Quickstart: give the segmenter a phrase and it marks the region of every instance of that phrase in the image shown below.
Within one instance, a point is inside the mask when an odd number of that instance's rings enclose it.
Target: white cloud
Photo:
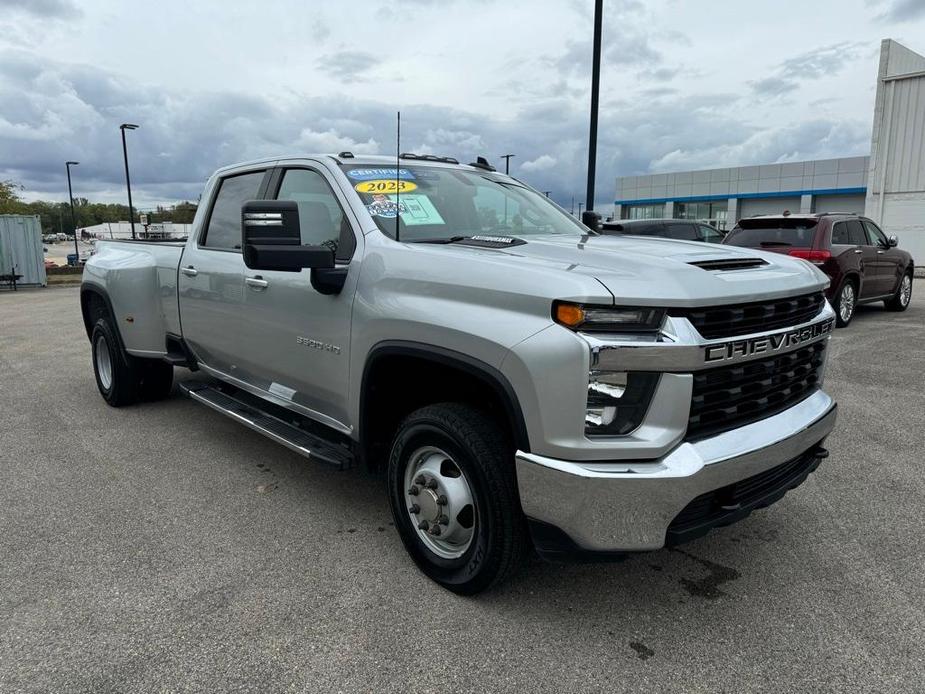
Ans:
[[[196,196],[201,182],[215,167],[248,158],[298,151],[394,152],[395,111],[402,111],[402,149],[472,160],[481,154],[498,165],[498,154],[513,151],[515,172],[560,202],[583,198],[587,154],[590,29],[588,2],[544,3],[540,12],[533,0],[480,1],[396,0],[365,5],[284,1],[255,5],[173,0],[127,5],[121,0],[35,0],[0,0],[0,71],[0,178],[24,182],[29,196],[62,196],[64,160],[81,160],[75,184],[88,197],[119,194],[123,177],[118,123],[128,121],[141,124],[128,141],[134,192],[141,199],[166,202]],[[606,3],[596,199],[612,202],[615,176],[807,157],[864,154],[868,151],[879,39],[894,30],[911,37],[923,16],[911,11],[913,0],[885,0],[875,5],[819,0],[802,8],[801,25],[813,27],[811,45],[774,0],[754,0],[745,11],[736,0],[716,0],[707,14],[695,2],[610,0]],[[889,5],[903,24],[870,22]],[[716,17],[739,16],[735,32],[724,31]],[[502,40],[484,27],[505,27]],[[244,41],[248,51],[228,48]]]
[[[546,154],[544,154],[533,160],[524,162],[520,167],[523,171],[530,172],[534,172],[547,170],[553,168],[557,162],[556,158]]]

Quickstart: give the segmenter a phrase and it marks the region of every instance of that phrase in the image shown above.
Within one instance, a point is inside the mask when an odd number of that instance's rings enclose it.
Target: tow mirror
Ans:
[[[892,235],[888,237],[888,241],[887,243],[888,247],[892,248],[898,246],[898,239],[896,235]]]
[[[246,202],[242,208],[242,236],[243,256],[246,267],[254,270],[299,271],[304,268],[325,269],[334,267],[334,252],[328,247],[302,245],[301,238],[298,205],[295,201],[260,200]]]
[[[600,233],[602,230],[602,218],[600,214],[592,210],[585,210],[582,214],[581,220],[584,225],[596,232]]]

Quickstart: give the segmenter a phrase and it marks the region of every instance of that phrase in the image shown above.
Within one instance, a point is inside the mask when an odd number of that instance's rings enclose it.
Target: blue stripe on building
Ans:
[[[716,201],[732,199],[758,199],[792,197],[807,195],[835,195],[866,194],[867,187],[857,187],[853,188],[838,188],[757,193],[744,193],[669,197],[625,200],[615,200],[615,204],[620,205],[653,204],[672,202],[695,202]]]

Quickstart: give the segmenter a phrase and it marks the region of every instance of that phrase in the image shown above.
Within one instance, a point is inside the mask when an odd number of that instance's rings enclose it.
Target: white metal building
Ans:
[[[866,215],[881,225],[887,233],[900,236],[900,246],[910,251],[919,265],[925,265],[925,58],[888,38],[882,42],[870,155],[833,159],[621,177],[616,180],[615,218],[629,219],[670,217],[706,221],[721,229],[729,229],[742,217],[783,212],[852,212]]]
[[[871,161],[867,190],[866,215],[877,222],[889,233],[899,236],[900,246],[910,251],[918,265],[925,265],[925,57],[917,54],[892,40],[884,40],[882,44],[872,132]]]

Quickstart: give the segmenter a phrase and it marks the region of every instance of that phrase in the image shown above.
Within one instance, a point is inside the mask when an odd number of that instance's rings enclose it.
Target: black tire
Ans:
[[[123,351],[106,317],[97,319],[91,334],[91,355],[96,383],[103,398],[110,406],[120,407],[136,403],[141,397],[140,386],[141,382],[138,365],[134,359]]]
[[[910,268],[901,278],[896,291],[893,297],[885,302],[885,306],[887,310],[898,312],[905,311],[908,307],[911,299],[913,280],[913,273]],[[906,288],[906,282],[909,282]]]
[[[843,328],[850,324],[856,310],[857,304],[858,288],[853,279],[849,278],[844,280],[835,298],[834,307],[836,315],[836,327]]]
[[[173,382],[173,366],[163,361],[151,359],[136,359],[141,380],[140,381],[139,391],[141,398],[147,401],[161,400],[169,396],[172,390]]]
[[[414,412],[403,421],[393,441],[388,467],[389,497],[395,523],[405,547],[420,569],[430,578],[455,593],[469,595],[477,593],[505,580],[519,567],[530,544],[517,490],[512,447],[497,424],[477,409],[459,403],[444,403],[425,407]],[[472,503],[467,515],[471,518],[471,538],[460,556],[451,558],[440,556],[425,543],[426,531],[420,531],[410,510],[406,477],[414,455],[418,452],[433,448],[445,452],[471,493]],[[437,512],[456,513],[451,500]],[[422,487],[421,501],[429,488]]]

